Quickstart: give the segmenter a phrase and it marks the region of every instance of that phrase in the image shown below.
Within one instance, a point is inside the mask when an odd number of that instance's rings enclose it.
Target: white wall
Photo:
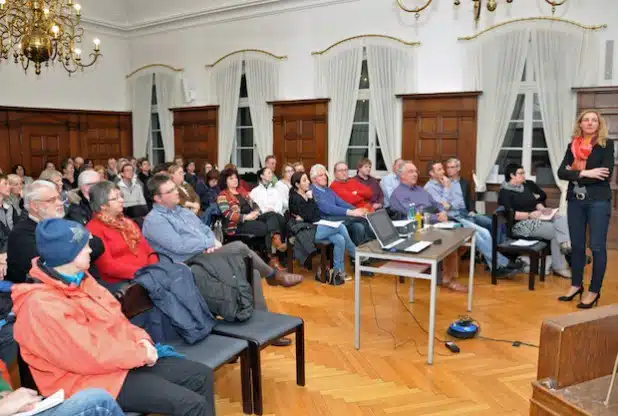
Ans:
[[[422,43],[418,56],[418,92],[434,92],[461,91],[464,87],[462,70],[463,47],[456,37],[473,34],[476,30],[472,18],[472,1],[462,1],[462,6],[455,8],[450,0],[437,0],[416,20],[413,15],[398,9],[396,1],[358,0],[339,4],[225,22],[203,24],[194,27],[138,36],[131,40],[131,64],[133,68],[152,63],[164,63],[185,68],[185,77],[190,87],[196,91],[196,102],[190,105],[208,104],[207,73],[203,66],[232,51],[247,48],[265,49],[278,55],[287,55],[288,59],[282,62],[282,80],[281,99],[308,98],[314,97],[314,69],[312,51],[323,49],[337,41],[350,36],[372,33],[384,34]],[[557,10],[557,16],[588,24],[608,23],[611,27],[601,33],[601,39],[618,39],[618,2],[614,0],[596,0],[593,8],[587,0],[571,0]],[[510,6],[501,0],[495,13],[483,11],[479,30],[500,22],[520,17],[551,16],[551,7],[542,0],[518,0]],[[613,80],[607,83],[618,81],[618,50]],[[160,14],[163,6],[156,6],[156,15]]]

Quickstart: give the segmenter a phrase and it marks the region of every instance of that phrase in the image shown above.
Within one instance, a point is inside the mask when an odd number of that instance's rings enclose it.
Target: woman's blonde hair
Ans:
[[[591,113],[596,115],[599,121],[599,125],[597,133],[596,141],[601,147],[605,147],[607,143],[608,131],[607,123],[598,110],[593,109],[589,109],[581,112],[577,118],[574,128],[573,133],[573,138],[579,137],[583,137],[583,133],[581,129],[580,125],[585,115]]]
[[[290,168],[294,169],[294,166],[290,163],[284,163],[281,169],[281,174],[283,178],[285,176],[285,172],[286,168],[290,167]]]

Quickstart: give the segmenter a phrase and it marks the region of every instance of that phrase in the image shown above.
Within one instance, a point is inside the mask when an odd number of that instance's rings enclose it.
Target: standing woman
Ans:
[[[611,213],[611,191],[609,182],[614,164],[614,149],[612,144],[607,142],[608,131],[606,123],[597,110],[589,110],[580,114],[575,125],[572,142],[568,146],[562,162],[558,170],[558,175],[560,179],[569,181],[567,194],[568,208],[568,220],[572,249],[572,285],[566,295],[559,298],[560,301],[570,301],[579,294],[581,300],[577,307],[583,309],[589,309],[598,303],[607,263],[607,235]],[[592,279],[588,293],[583,297],[583,274],[586,261],[587,226],[590,226],[590,246],[593,257]]]

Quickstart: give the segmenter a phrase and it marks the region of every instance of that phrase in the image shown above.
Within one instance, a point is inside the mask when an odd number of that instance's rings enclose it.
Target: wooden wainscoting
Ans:
[[[218,106],[214,105],[210,106],[173,108],[174,123],[175,155],[183,157],[185,161],[191,160],[195,162],[197,171],[201,171],[204,162],[208,161],[214,165],[218,159]]]
[[[131,112],[113,112],[77,110],[0,107],[0,168],[7,173],[12,166],[19,163],[24,165],[29,176],[38,177],[46,162],[53,161],[59,169],[62,160],[70,156],[81,156],[86,159],[93,159],[94,163],[106,165],[108,158],[131,155],[132,141]]]
[[[433,160],[443,161],[454,156],[462,161],[462,176],[472,181],[472,173],[475,168],[476,160],[477,130],[477,107],[478,97],[482,92],[459,92],[457,93],[418,94],[397,95],[403,99],[403,135],[402,152],[403,158],[413,160],[419,170],[419,178],[422,184],[428,180],[428,163]]]
[[[316,163],[328,165],[328,99],[313,99],[311,100],[280,101],[272,102],[274,115],[273,119],[274,131],[273,143],[274,153],[278,161],[279,166],[286,162],[293,163],[301,160],[307,170]]]

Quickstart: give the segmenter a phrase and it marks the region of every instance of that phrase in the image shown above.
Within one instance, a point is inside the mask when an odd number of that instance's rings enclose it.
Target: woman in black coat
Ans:
[[[579,294],[581,300],[577,308],[588,309],[598,304],[607,262],[607,236],[611,214],[611,200],[612,196],[609,181],[614,165],[614,148],[612,143],[607,141],[608,131],[606,123],[597,110],[585,111],[578,117],[573,136],[558,171],[559,178],[569,182],[567,194],[568,208],[568,221],[572,247],[572,285],[566,295],[559,298],[560,301],[570,301]],[[583,275],[586,259],[587,226],[590,228],[590,246],[593,257],[592,279],[588,293],[582,298],[583,290]]]

